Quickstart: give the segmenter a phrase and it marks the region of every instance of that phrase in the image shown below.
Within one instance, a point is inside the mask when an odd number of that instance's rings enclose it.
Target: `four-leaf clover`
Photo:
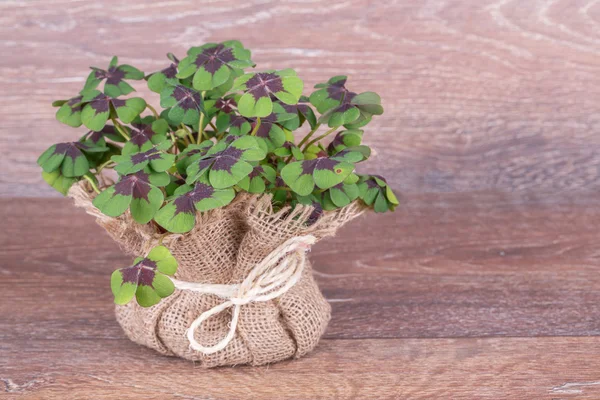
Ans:
[[[293,191],[302,196],[310,195],[316,187],[322,189],[327,189],[340,183],[354,170],[354,165],[344,161],[340,161],[326,157],[319,157],[314,159],[293,162],[285,166],[281,171],[281,176],[285,182]]]
[[[297,77],[295,71],[287,69],[279,71],[270,71],[258,73],[251,73],[240,76],[234,83],[234,90],[240,90],[244,92],[238,102],[238,109],[241,115],[248,117],[265,117],[273,112],[273,102],[271,96],[275,97],[285,104],[295,104],[299,101],[303,88],[303,83],[301,79]]]
[[[170,232],[179,233],[189,232],[195,226],[196,211],[202,212],[225,206],[231,202],[235,196],[235,190],[232,188],[218,189],[214,187],[205,178],[192,185],[183,185],[176,189],[174,193],[175,198],[159,210],[155,218],[156,222],[161,226]]]
[[[187,176],[186,183],[191,184],[197,181],[203,176],[208,175],[208,179],[210,183],[214,188],[219,189],[230,187],[234,185],[247,176],[253,171],[253,166],[249,162],[263,160],[266,155],[266,150],[256,138],[251,136],[244,136],[234,139],[230,144],[226,141],[222,141],[213,146],[204,156],[192,156],[196,159],[192,160],[187,168]]]
[[[139,257],[135,259],[132,266],[114,271],[111,277],[111,288],[115,299],[115,303],[121,305],[127,304],[135,296],[138,304],[143,307],[149,307],[155,305],[163,298],[167,297],[173,293],[175,289],[173,282],[168,276],[174,275],[178,265],[177,261],[166,247],[162,246],[157,246],[151,250],[145,258]]]
[[[92,71],[88,77],[83,90],[85,91],[97,88],[100,83],[104,80],[106,80],[104,87],[104,93],[111,97],[117,97],[122,95],[126,95],[136,90],[124,80],[126,79],[135,80],[142,80],[144,77],[144,73],[136,68],[125,64],[117,66],[118,60],[116,56],[111,59],[108,70],[99,69],[95,67],[91,67]]]
[[[163,193],[159,188],[170,183],[169,175],[165,173],[154,173],[147,168],[143,170],[128,175],[121,176],[118,182],[104,190],[93,200],[93,204],[106,215],[113,217],[119,216],[129,209],[134,220],[141,224],[147,223],[154,218],[155,213],[162,206],[164,199]]]
[[[219,44],[215,43],[211,43],[198,47],[192,47],[188,52],[188,56],[180,62],[177,77],[183,79],[193,76],[192,84],[195,89],[201,91],[213,89],[227,82],[233,72],[239,71],[244,68],[254,66],[254,64],[250,59],[250,52],[242,46],[240,42],[236,41],[229,41]]]

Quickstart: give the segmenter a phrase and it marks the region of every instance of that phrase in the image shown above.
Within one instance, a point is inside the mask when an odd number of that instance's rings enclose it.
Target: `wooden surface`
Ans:
[[[21,0],[0,2],[0,198],[0,399],[119,399],[308,398],[481,399],[600,399],[600,56],[600,2],[592,0],[291,1],[134,1]],[[312,251],[318,283],[333,306],[333,318],[319,347],[306,358],[261,368],[238,367],[206,371],[186,361],[160,356],[127,340],[114,319],[108,282],[110,271],[129,261],[91,219],[42,183],[35,159],[50,143],[76,138],[83,132],[56,123],[50,101],[77,93],[91,65],[105,67],[112,54],[149,72],[164,67],[168,50],[180,56],[190,45],[233,38],[243,39],[261,68],[295,67],[308,87],[340,73],[349,73],[351,88],[380,92],[386,112],[367,129],[366,140],[377,153],[362,171],[380,171],[401,195],[402,206],[394,214],[361,218]]]
[[[600,201],[568,196],[546,203],[490,192],[468,194],[434,194],[404,197],[405,205],[391,218],[385,215],[355,220],[336,237],[317,246],[311,254],[318,283],[333,307],[333,318],[324,339],[315,351],[303,359],[260,368],[240,367],[206,371],[184,360],[165,357],[127,341],[114,318],[108,281],[111,270],[129,261],[92,219],[63,199],[0,199],[0,220],[6,221],[0,233],[0,288],[4,300],[0,304],[0,380],[5,383],[0,398],[56,399],[75,398],[133,399],[138,398],[256,398],[547,399],[598,399],[600,395],[600,291],[598,236]]]

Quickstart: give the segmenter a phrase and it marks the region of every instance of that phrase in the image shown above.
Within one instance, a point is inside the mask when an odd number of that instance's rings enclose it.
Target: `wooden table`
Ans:
[[[291,1],[197,2],[190,0],[158,2],[36,1],[0,2],[0,118],[0,222],[0,399],[52,399],[365,398],[432,399],[600,399],[600,113],[600,3],[590,0],[499,1],[477,0],[295,2]],[[380,92],[387,112],[368,128],[366,139],[377,154],[362,171],[380,171],[401,195],[402,206],[393,214],[364,217],[348,225],[334,238],[317,245],[312,254],[317,280],[333,308],[333,318],[319,347],[305,358],[258,368],[242,367],[204,370],[186,361],[160,356],[127,340],[115,321],[108,282],[111,271],[130,261],[90,218],[42,183],[34,160],[52,142],[75,139],[79,133],[54,121],[50,101],[77,93],[90,65],[105,66],[113,53],[149,72],[163,67],[167,50],[181,55],[189,45],[235,37],[243,39],[261,68],[295,67],[309,86],[346,71],[354,89]]]

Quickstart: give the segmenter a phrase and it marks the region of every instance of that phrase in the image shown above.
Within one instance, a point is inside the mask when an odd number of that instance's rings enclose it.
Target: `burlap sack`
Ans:
[[[338,228],[361,213],[361,208],[356,202],[338,211],[326,212],[313,224],[307,223],[313,207],[299,206],[292,210],[288,207],[273,213],[270,196],[239,195],[229,206],[197,215],[197,224],[191,232],[182,235],[176,234],[160,235],[157,226],[136,224],[128,213],[116,218],[107,217],[92,205],[93,194],[88,191],[84,182],[73,186],[69,194],[77,205],[96,217],[97,221],[126,252],[134,256],[144,255],[162,239],[162,244],[168,247],[179,263],[175,279],[192,282],[230,284],[241,282],[251,269],[281,244],[292,237],[310,234],[319,239],[334,235]],[[310,264],[307,260],[301,279],[284,294],[270,301],[245,304],[240,309],[239,321],[234,338],[223,350],[207,355],[190,348],[186,333],[192,322],[202,313],[223,302],[217,295],[178,290],[151,308],[142,308],[134,301],[124,306],[116,306],[116,318],[131,341],[151,348],[165,355],[174,355],[198,362],[205,367],[246,364],[259,365],[275,362],[292,357],[301,357],[314,348],[324,332],[330,317],[330,306],[321,293],[313,277]],[[194,339],[205,346],[215,345],[227,334],[231,320],[231,310],[227,310],[210,318],[195,331]]]

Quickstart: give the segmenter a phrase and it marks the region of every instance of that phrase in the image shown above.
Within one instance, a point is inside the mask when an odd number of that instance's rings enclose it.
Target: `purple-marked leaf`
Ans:
[[[311,94],[310,101],[322,115],[319,119],[318,123],[327,123],[330,127],[345,126],[351,129],[355,129],[365,125],[370,121],[372,115],[379,115],[383,113],[380,96],[373,92],[366,92],[359,94],[349,91],[346,87],[346,76],[337,76],[332,78],[326,83],[314,86],[319,89]]]
[[[369,147],[362,145],[358,145],[360,146],[346,147],[336,153],[330,158],[339,161],[345,161],[351,163],[356,163],[364,161],[370,157],[371,151]]]
[[[311,104],[316,108],[319,113],[323,114],[332,109],[338,106],[349,96],[356,95],[349,91],[345,86],[347,80],[347,76],[336,76],[329,79],[328,82],[315,85],[315,88],[320,89],[311,94],[309,98]]]
[[[361,130],[345,130],[337,133],[335,137],[328,147],[328,154],[332,155],[348,147],[352,147],[360,145],[362,141],[363,131]]]
[[[195,90],[179,84],[176,80],[167,80],[167,85],[161,93],[160,103],[162,108],[169,108],[168,116],[170,121],[176,125],[183,123],[187,125],[191,125],[198,124],[199,120],[200,114],[205,112],[201,94]]]
[[[286,129],[290,131],[294,131],[300,127],[307,120],[312,130],[316,126],[317,120],[313,110],[309,105],[300,103],[293,105],[286,104],[281,102],[275,102],[274,105],[273,112],[277,114],[278,122]]]
[[[279,119],[275,113],[272,113],[267,116],[260,119],[260,125],[257,130],[255,136],[264,140],[267,145],[267,148],[271,151],[281,146],[285,143],[286,139],[285,133],[277,123]],[[254,131],[258,121],[254,118],[251,118],[251,131]]]
[[[167,139],[167,134],[170,129],[168,122],[163,119],[159,119],[155,120],[154,117],[150,117],[149,119],[145,118],[138,123],[132,123],[133,127],[130,134],[131,139],[126,144],[123,149],[123,154],[128,154],[145,151],[149,149],[154,145],[162,142]]]
[[[305,159],[304,155],[300,148],[290,141],[286,141],[282,146],[274,150],[272,153],[279,157],[284,157],[286,158],[292,156],[297,162]]]
[[[173,62],[166,68],[146,76],[148,86],[150,90],[156,93],[161,93],[167,85],[167,80],[175,78],[178,72],[178,68],[179,60],[172,54],[168,52],[167,57]]]
[[[56,119],[61,122],[72,127],[78,127],[82,125],[81,117],[82,105],[81,105],[83,96],[78,96],[68,100],[63,103],[57,111],[56,115]]]
[[[129,98],[125,100],[119,99],[112,99],[111,103],[115,110],[118,117],[122,122],[127,124],[132,122],[135,119],[145,110],[146,106],[146,102],[141,98]]]
[[[238,102],[238,109],[241,115],[248,117],[265,117],[273,112],[273,104],[271,98],[271,94],[285,104],[295,104],[299,101],[303,88],[303,83],[292,70],[284,70],[280,71],[271,71],[259,73],[252,73],[244,75],[236,79],[233,90],[240,90],[245,92]]]
[[[207,154],[199,158],[188,166],[186,183],[191,184],[196,182],[207,174],[211,185],[215,188],[219,189],[231,187],[247,176],[252,172],[253,166],[248,162],[255,161],[260,161],[266,157],[266,151],[255,137],[249,136],[242,136],[228,143],[226,139],[218,143],[209,150]]]
[[[56,144],[47,149],[38,159],[37,162],[47,174],[59,170],[62,175],[68,178],[82,176],[89,171],[89,163],[83,151],[91,153],[108,151],[107,147],[95,147],[92,143],[76,142],[65,142]]]
[[[250,52],[244,48],[239,42],[233,41],[221,43],[212,43],[206,44],[200,47],[193,47],[188,52],[188,56],[181,61],[179,68],[178,78],[183,79],[193,76],[192,82],[195,89],[200,91],[211,90],[224,84],[229,80],[233,70],[237,70],[255,65],[250,59]]]
[[[315,185],[321,189],[327,189],[340,183],[353,171],[354,165],[346,162],[334,160],[326,157],[320,157],[315,159],[294,162],[287,165],[281,170],[281,176],[285,182],[293,191],[302,196],[307,196],[314,190]]]
[[[323,197],[323,205],[326,210],[330,210],[344,207],[359,197],[360,193],[358,185],[354,183],[352,184],[347,184],[343,182],[336,185],[324,192]]]
[[[178,172],[183,176],[186,175],[186,171],[188,166],[193,162],[204,156],[210,149],[213,145],[213,142],[210,140],[206,140],[199,144],[192,144],[186,147],[177,157],[177,162],[176,164]]]
[[[131,174],[150,166],[154,172],[163,172],[167,170],[173,165],[175,158],[174,154],[165,153],[165,151],[171,147],[171,142],[167,140],[143,152],[117,156],[115,156],[111,159],[116,163],[115,170],[123,175]]]
[[[117,65],[117,58],[114,57],[107,70],[99,69],[101,68],[91,67],[92,71],[88,77],[83,90],[96,89],[101,82],[105,79],[104,93],[112,97],[117,97],[121,95],[126,95],[136,90],[124,80],[126,79],[133,80],[140,80],[144,78],[144,73],[141,71],[129,65]]]
[[[279,124],[278,114],[272,113],[267,116],[260,119],[260,125],[257,130],[255,136],[264,141],[268,150],[271,151],[284,145],[287,136]],[[230,135],[242,136],[254,131],[258,122],[256,117],[245,117],[237,115],[233,117],[229,131]]]
[[[240,136],[248,134],[252,131],[252,123],[253,121],[248,118],[239,115],[231,114],[227,114],[228,118],[230,118],[229,123],[229,134],[231,135]],[[219,129],[223,128],[224,122],[220,128]]]
[[[197,211],[202,212],[212,209],[222,207],[230,203],[235,196],[234,188],[216,189],[209,184],[205,179],[192,186],[188,185],[181,185],[175,192],[175,198],[160,209],[155,218],[156,222],[161,226],[170,232],[177,233],[184,233],[190,231],[195,226],[195,216]]]
[[[397,198],[383,177],[376,175],[367,175],[365,176],[360,176],[358,187],[360,193],[360,197],[366,205],[373,207],[376,212],[380,213],[388,211],[393,211],[399,203]]]
[[[266,183],[274,183],[276,178],[276,172],[274,168],[269,165],[265,164],[255,166],[250,174],[239,182],[238,181],[238,186],[244,190],[250,193],[264,193],[266,190]]]
[[[132,266],[114,271],[111,277],[111,288],[115,299],[115,303],[122,305],[127,304],[135,296],[139,305],[145,307],[149,307],[158,303],[163,298],[167,297],[173,293],[175,288],[173,282],[166,276],[175,274],[177,263],[168,250],[162,246],[153,248],[146,258],[137,257]]]
[[[116,217],[122,214],[129,208],[132,216],[137,223],[144,224],[150,221],[163,203],[164,199],[163,193],[157,186],[166,186],[169,182],[169,176],[165,173],[152,173],[148,170],[144,170],[128,175],[122,176],[116,184],[108,188],[102,192],[94,199],[93,204],[105,214],[112,217]]]
[[[125,123],[131,123],[146,107],[146,102],[140,98],[130,98],[125,100],[113,98],[96,90],[82,92],[82,101],[87,103],[83,108],[81,115],[81,119],[84,125],[89,129],[93,131],[101,131],[105,125],[110,116],[111,108],[114,109],[119,119]]]
[[[88,131],[83,137],[93,143],[97,146],[107,142],[105,140],[110,140],[116,142],[123,142],[124,140],[123,136],[119,133],[113,125],[105,125],[101,130],[97,131]]]
[[[96,90],[91,90],[86,92],[82,92],[83,96],[83,101],[87,103],[82,109],[81,116],[82,123],[89,129],[93,131],[101,131],[110,117],[111,101],[110,97]]]

